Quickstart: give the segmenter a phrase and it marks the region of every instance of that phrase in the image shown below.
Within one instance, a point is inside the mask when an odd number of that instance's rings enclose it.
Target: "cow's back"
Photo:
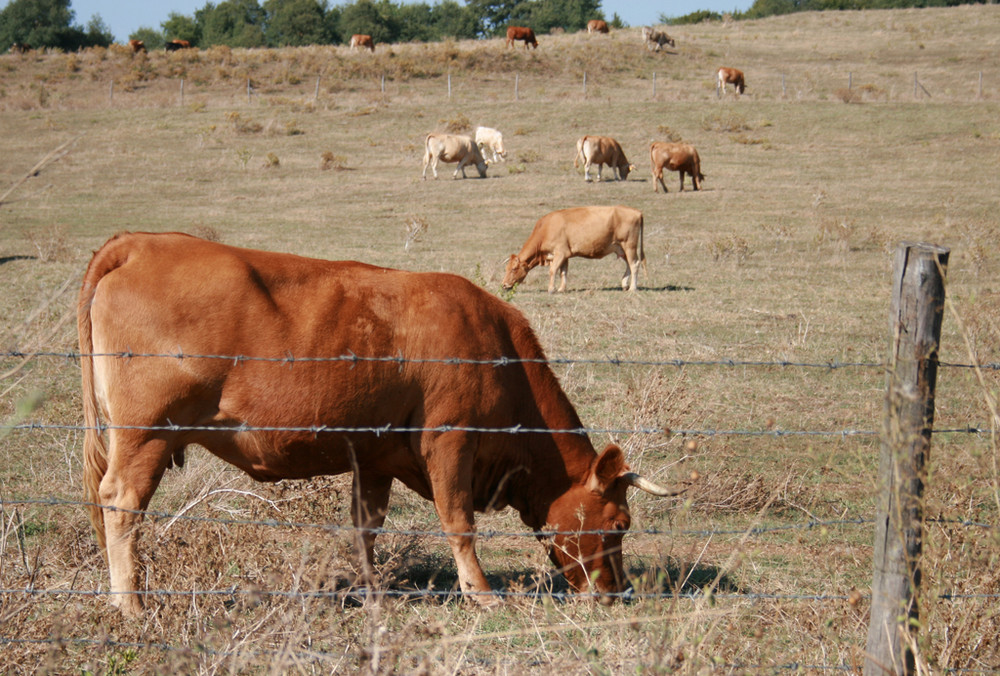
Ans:
[[[517,310],[460,277],[443,273],[411,273],[345,261],[326,261],[231,247],[177,234],[136,234],[119,235],[95,255],[84,282],[94,289],[90,309],[95,352],[161,355],[153,358],[97,358],[98,390],[110,394],[111,412],[126,415],[128,424],[249,424],[253,426],[326,426],[443,425],[496,426],[541,424],[525,393],[564,397],[557,386],[537,388],[529,384],[526,367],[501,368],[444,364],[446,360],[545,359],[527,320]],[[294,469],[285,466],[257,469],[257,478],[280,474],[306,476],[331,470],[321,458],[298,459]],[[300,446],[316,442],[314,434],[267,434],[266,444]],[[376,435],[357,435],[357,448],[382,448]]]

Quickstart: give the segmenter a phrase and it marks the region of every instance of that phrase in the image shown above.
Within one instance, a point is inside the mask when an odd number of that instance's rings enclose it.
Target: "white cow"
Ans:
[[[471,137],[462,135],[454,135],[442,133],[429,133],[425,140],[425,153],[423,163],[423,176],[425,180],[428,164],[430,164],[435,180],[438,176],[436,168],[439,160],[449,163],[457,162],[458,166],[453,175],[456,179],[460,170],[463,178],[466,178],[465,169],[466,165],[475,165],[481,178],[486,178],[487,165],[480,152],[478,147]]]
[[[484,158],[488,158],[491,162],[505,161],[507,154],[504,144],[501,132],[492,128],[479,126],[475,129],[475,141]]]

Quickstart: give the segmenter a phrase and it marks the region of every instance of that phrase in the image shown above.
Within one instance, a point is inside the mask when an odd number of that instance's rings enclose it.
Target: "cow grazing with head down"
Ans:
[[[637,276],[639,264],[646,266],[643,248],[643,216],[640,210],[623,206],[590,206],[565,209],[551,212],[537,221],[532,232],[519,253],[511,255],[507,262],[502,287],[507,290],[523,280],[531,269],[545,263],[549,263],[549,278],[548,293],[555,291],[555,274],[560,274],[559,293],[566,290],[568,263],[570,257],[601,258],[613,253],[626,261],[626,271],[621,281],[622,289],[637,290]]]
[[[531,28],[518,26],[509,26],[507,30],[505,47],[509,47],[513,45],[515,41],[519,40],[524,42],[525,50],[529,45],[537,49],[538,45],[534,32]]]
[[[441,133],[429,133],[425,139],[425,152],[423,162],[423,179],[426,179],[428,164],[432,168],[434,179],[438,178],[437,165],[439,161],[459,164],[452,177],[457,178],[460,170],[463,178],[467,178],[464,167],[471,165],[475,165],[481,178],[486,178],[487,165],[477,145],[473,139],[467,136]]]
[[[188,49],[192,46],[188,40],[173,39],[165,43],[165,51],[176,51],[184,49]]]
[[[597,19],[593,19],[589,21],[588,20],[587,29],[588,34],[596,33],[609,34],[609,27],[606,21]]]
[[[475,133],[475,142],[483,156],[493,162],[502,161],[506,160],[507,152],[504,145],[502,133],[495,129],[481,126],[476,128]]]
[[[717,96],[720,97],[726,92],[726,84],[732,84],[735,90],[741,95],[744,93],[746,87],[745,82],[744,73],[740,70],[734,68],[720,67],[717,72]]]
[[[574,160],[574,168],[578,167],[581,160],[583,161],[585,181],[591,181],[589,172],[592,165],[597,165],[598,181],[602,181],[602,165],[608,165],[620,180],[626,180],[628,175],[634,168],[627,159],[619,143],[611,137],[588,135],[579,139],[577,143],[577,153]]]
[[[701,172],[700,158],[694,146],[684,143],[653,142],[650,147],[650,155],[655,193],[661,185],[665,193],[669,192],[663,180],[663,169],[679,172],[680,178],[680,191],[684,191],[684,179],[685,173],[691,176],[694,191],[700,190],[704,176]]]
[[[648,49],[654,51],[660,51],[665,43],[674,48],[675,40],[668,35],[665,31],[658,30],[644,25],[642,32],[643,39]]]
[[[368,48],[373,54],[375,50],[375,45],[371,36],[363,34],[355,34],[351,36],[349,45],[351,50],[363,49]]]
[[[84,276],[77,309],[85,417],[84,484],[92,523],[110,570],[112,602],[132,616],[142,612],[136,530],[166,469],[183,463],[186,446],[196,443],[261,482],[353,472],[352,520],[363,532],[363,568],[371,574],[375,531],[383,526],[394,478],[433,502],[456,561],[461,590],[486,606],[496,602],[475,552],[475,512],[512,506],[546,544],[551,558],[575,589],[607,596],[623,590],[622,537],[631,522],[625,493],[631,485],[658,495],[675,494],[630,471],[618,446],[610,445],[597,454],[561,387],[525,317],[515,308],[460,277],[442,273],[410,273],[347,261],[334,262],[238,248],[178,234],[125,233],[113,237],[93,257]],[[514,428],[546,431],[510,435]],[[182,355],[234,355],[222,359]]]
[[[128,45],[131,50],[133,54],[140,53],[146,53],[147,51],[143,41],[135,39],[129,39]]]

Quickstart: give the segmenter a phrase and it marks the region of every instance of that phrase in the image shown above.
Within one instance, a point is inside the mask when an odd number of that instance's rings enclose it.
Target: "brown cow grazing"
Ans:
[[[410,273],[347,261],[334,262],[228,246],[177,233],[116,235],[94,255],[85,274],[77,308],[85,421],[84,482],[92,522],[110,570],[112,602],[130,616],[142,613],[136,536],[142,515],[167,469],[183,462],[187,445],[198,444],[261,482],[354,472],[351,517],[363,532],[363,568],[372,571],[374,530],[383,526],[394,478],[433,502],[455,558],[461,590],[485,606],[496,603],[475,552],[475,511],[513,506],[526,524],[548,542],[549,556],[576,590],[597,592],[603,600],[623,589],[622,536],[631,523],[625,492],[631,485],[658,495],[676,494],[630,471],[618,446],[610,445],[598,455],[561,387],[525,317],[517,309],[459,276],[441,273]],[[465,366],[441,363],[454,358],[488,364]],[[515,435],[507,432],[517,428],[543,431]],[[222,359],[182,355],[233,355]],[[541,531],[557,531],[550,541]]]
[[[16,54],[20,55],[26,53],[32,49],[31,45],[25,43],[21,43],[15,42],[10,46],[9,51],[12,54]]]
[[[525,50],[530,45],[537,49],[538,44],[534,33],[532,29],[527,27],[513,26],[509,26],[507,32],[506,47],[512,46],[516,40],[520,40],[524,42]]]
[[[134,39],[130,39],[128,44],[133,54],[143,52],[141,53],[146,53],[147,51],[143,41]]]
[[[746,87],[745,82],[744,73],[738,69],[725,67],[720,67],[717,72],[717,96],[720,97],[725,93],[726,84],[732,84],[734,88],[739,94],[743,94]]]
[[[363,49],[365,48],[370,49],[370,51],[374,53],[375,49],[374,41],[370,35],[360,34],[355,34],[351,36],[349,45],[351,50]]]
[[[606,21],[597,19],[591,19],[587,25],[587,34],[598,33],[609,34],[609,27]]]
[[[469,165],[475,165],[481,178],[486,178],[487,165],[478,146],[474,140],[468,136],[439,133],[430,133],[425,139],[425,152],[423,162],[423,179],[426,179],[427,166],[430,165],[435,179],[438,179],[437,166],[439,161],[450,163],[457,162],[458,166],[455,171],[453,177],[457,178],[460,170],[463,178],[467,178],[464,168]]]
[[[665,193],[669,191],[663,180],[663,169],[680,172],[680,191],[684,191],[684,177],[686,172],[691,176],[694,190],[701,190],[701,181],[705,179],[700,168],[700,160],[697,150],[691,144],[681,143],[653,142],[650,147],[650,154],[655,193],[661,185]]]
[[[165,42],[165,51],[175,51],[184,49],[188,49],[192,46],[188,40],[175,39]]]
[[[555,276],[558,271],[561,279],[558,292],[566,291],[568,263],[570,257],[602,258],[614,252],[628,264],[621,282],[623,290],[636,291],[638,267],[641,261],[644,271],[646,266],[643,248],[643,216],[640,210],[623,206],[591,206],[565,209],[549,213],[537,221],[532,232],[519,253],[511,255],[507,262],[502,287],[507,290],[523,280],[531,269],[546,262],[550,265],[548,293],[555,291]]]
[[[642,32],[643,39],[648,49],[654,51],[660,51],[665,43],[673,47],[675,46],[675,40],[669,36],[666,32],[654,29],[644,25]]]
[[[620,180],[626,180],[628,175],[634,168],[627,159],[619,143],[611,137],[587,135],[579,139],[577,143],[577,152],[574,162],[574,167],[579,167],[579,161],[583,159],[585,180],[591,181],[589,171],[592,165],[597,165],[598,181],[602,181],[602,165],[608,165]]]

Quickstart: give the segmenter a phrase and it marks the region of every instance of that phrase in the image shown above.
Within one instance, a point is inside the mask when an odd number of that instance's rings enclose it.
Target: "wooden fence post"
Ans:
[[[515,72],[514,100],[517,101],[519,100],[519,74]]]
[[[944,286],[949,250],[935,245],[902,243],[896,251],[894,266],[894,284],[890,314],[890,332],[892,344],[887,373],[887,389],[879,468],[871,610],[864,669],[865,676],[913,673],[915,660],[910,646],[916,639],[918,612],[917,597],[920,587],[924,477],[934,418],[934,398],[945,290]]]

